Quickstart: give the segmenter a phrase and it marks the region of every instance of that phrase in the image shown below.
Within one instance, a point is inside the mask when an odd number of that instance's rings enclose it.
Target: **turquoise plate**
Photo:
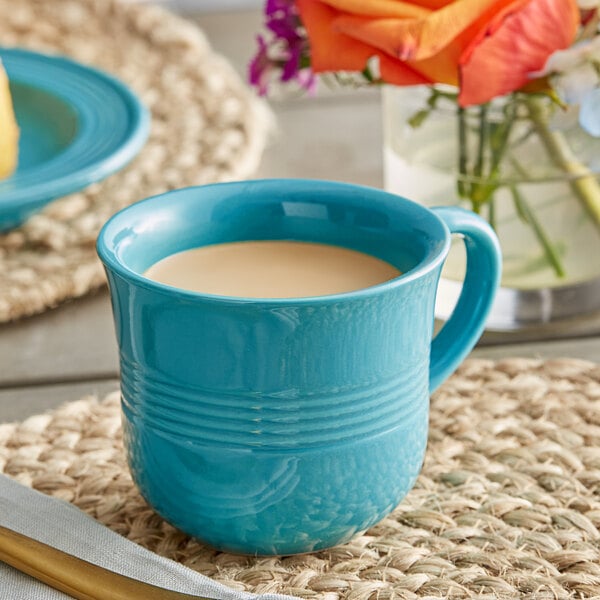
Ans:
[[[18,168],[13,176],[0,181],[0,230],[6,230],[18,225],[49,202],[57,198],[76,191],[104,178],[122,168],[140,151],[148,136],[150,123],[149,114],[140,101],[125,85],[110,75],[62,57],[45,55],[21,49],[0,48],[0,57],[7,72],[20,133]]]

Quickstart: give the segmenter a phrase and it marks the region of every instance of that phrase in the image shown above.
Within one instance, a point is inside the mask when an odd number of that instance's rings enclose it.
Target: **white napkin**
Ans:
[[[126,539],[94,520],[77,508],[68,503],[46,496],[0,474],[0,525],[4,526],[103,567],[139,580],[173,590],[223,600],[290,600],[291,596],[272,594],[259,595],[235,591],[220,584],[174,561],[161,557]],[[0,600],[66,600],[70,597],[0,562]]]

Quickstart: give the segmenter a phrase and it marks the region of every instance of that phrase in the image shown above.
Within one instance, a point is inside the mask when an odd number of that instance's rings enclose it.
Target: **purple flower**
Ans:
[[[272,70],[273,66],[268,55],[268,46],[264,38],[260,35],[257,35],[258,50],[255,56],[249,64],[248,73],[249,82],[257,88],[259,95],[263,96],[267,94],[268,90],[269,72]]]
[[[290,41],[301,39],[298,30],[300,26],[300,21],[298,12],[294,2],[286,0],[267,0],[264,13],[266,18],[266,27],[270,30],[279,38]]]
[[[298,32],[298,26],[299,24],[297,15],[292,14],[290,13],[281,18],[268,18],[266,22],[267,28],[278,38],[291,42],[302,40],[302,36]]]
[[[266,95],[271,81],[277,74],[279,81],[285,83],[294,81],[301,87],[310,91],[314,90],[316,79],[308,66],[309,62],[309,47],[305,32],[303,28],[297,8],[293,0],[266,0],[264,11],[265,17],[265,22],[269,35],[268,39],[258,35],[258,48],[257,53],[249,66],[248,75],[250,83],[257,88],[259,95]]]
[[[300,62],[302,49],[300,44],[289,45],[287,56],[282,68],[281,75],[281,82],[288,82],[297,77],[297,75],[300,69]]]
[[[317,78],[314,72],[309,68],[304,68],[299,70],[296,76],[296,81],[301,88],[307,91],[309,95],[313,96],[316,92],[317,82]]]
[[[264,11],[266,16],[274,15],[280,11],[288,13],[296,12],[294,0],[266,0]]]

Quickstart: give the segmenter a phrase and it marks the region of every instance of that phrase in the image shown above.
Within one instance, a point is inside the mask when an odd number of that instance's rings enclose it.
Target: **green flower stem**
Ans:
[[[483,156],[485,143],[489,146],[491,157],[489,168],[489,172],[485,175],[480,171],[476,173],[478,180],[472,187],[470,198],[473,204],[480,205],[493,200],[493,196],[499,185],[501,167],[501,163],[504,157],[511,131],[515,118],[515,110],[507,111],[505,120],[500,124],[494,126],[490,135],[490,125],[487,121],[487,110],[480,112],[480,146],[478,152],[479,156]]]
[[[488,104],[484,104],[479,107],[479,135],[477,156],[477,160],[474,169],[474,176],[480,178],[483,172],[485,152],[486,145],[488,144],[489,132],[489,126],[487,118],[488,112]]]
[[[579,161],[572,151],[562,134],[557,131],[551,131],[548,127],[544,115],[543,109],[535,98],[531,97],[525,100],[532,122],[535,126],[536,132],[546,148],[549,155],[558,167],[562,169],[568,174],[573,175],[570,184],[575,194],[596,226],[600,231],[600,184],[593,172]]]
[[[463,178],[468,175],[467,152],[467,130],[465,113],[465,109],[461,107],[458,107],[458,145],[459,149],[458,164],[459,175],[457,182],[457,188],[458,196],[462,198],[470,198],[470,191],[468,181],[465,181]],[[475,213],[479,212],[479,207],[473,204],[473,209]]]
[[[488,208],[488,221],[493,230],[497,231],[496,215],[496,211],[495,198],[492,196],[489,201]]]
[[[542,247],[549,263],[552,267],[558,277],[564,277],[566,273],[559,255],[550,240],[544,229],[527,202],[515,185],[511,185],[509,189],[512,195],[517,211],[524,221],[531,226],[535,235]]]
[[[489,199],[490,177],[486,177],[484,186],[480,183],[484,174],[484,170],[486,154],[486,147],[490,146],[490,127],[488,121],[488,105],[484,104],[479,107],[479,118],[478,135],[477,156],[472,175],[474,179],[470,189],[470,199],[473,205],[477,207],[477,213],[481,212],[480,207]]]
[[[459,196],[469,200],[473,211],[481,215],[481,209],[495,188],[489,177],[484,175],[486,159],[486,150],[490,145],[490,129],[488,121],[488,104],[479,106],[479,121],[477,129],[478,136],[477,143],[477,151],[474,164],[471,171],[468,159],[468,128],[465,108],[458,107],[459,178],[458,183],[458,190]],[[479,180],[485,177],[484,184]]]

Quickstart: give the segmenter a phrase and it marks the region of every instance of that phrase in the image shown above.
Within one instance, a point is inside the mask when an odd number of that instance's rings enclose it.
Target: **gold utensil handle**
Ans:
[[[213,600],[198,596],[167,590],[114,572],[68,554],[50,546],[0,525],[0,560],[17,569],[78,600]]]

